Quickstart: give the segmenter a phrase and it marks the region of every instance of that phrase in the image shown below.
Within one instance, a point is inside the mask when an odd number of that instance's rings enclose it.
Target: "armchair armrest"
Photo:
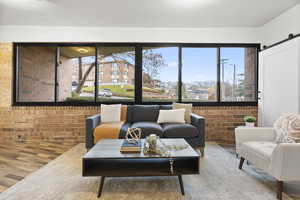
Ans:
[[[205,118],[196,114],[192,113],[191,116],[191,124],[197,128],[199,133],[200,139],[200,147],[205,147]]]
[[[277,145],[272,154],[271,163],[269,169],[269,173],[276,178],[281,181],[300,181],[300,143],[281,143]]]
[[[239,154],[241,144],[244,142],[257,141],[267,141],[274,142],[276,138],[276,133],[274,128],[270,127],[239,127],[235,129],[236,148],[237,153]]]
[[[100,125],[101,121],[101,117],[100,114],[98,114],[87,118],[86,121],[86,148],[89,149],[93,147],[94,145],[94,138],[93,133],[95,128],[99,125]]]

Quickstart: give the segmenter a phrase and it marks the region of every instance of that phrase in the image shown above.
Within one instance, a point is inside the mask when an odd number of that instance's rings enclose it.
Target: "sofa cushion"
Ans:
[[[252,162],[259,168],[264,170],[268,170],[269,165],[271,161],[272,154],[277,145],[277,144],[273,142],[261,141],[252,141],[250,142],[245,142],[241,144],[241,156]]]
[[[159,110],[159,106],[157,105],[135,105],[133,106],[132,115],[132,120],[133,124],[135,122],[156,122],[158,118]]]
[[[199,133],[196,127],[191,125],[191,124],[170,123],[169,123],[163,123],[165,124],[161,124],[163,131],[163,137],[170,138],[190,138],[199,136]]]
[[[155,122],[136,122],[131,125],[131,128],[141,128],[142,130],[142,136],[143,138],[149,136],[151,134],[155,134],[161,137],[162,137],[163,133],[163,130],[161,126]]]
[[[119,133],[119,139],[124,139],[126,135],[127,131],[131,126],[131,123],[125,122],[122,126]]]

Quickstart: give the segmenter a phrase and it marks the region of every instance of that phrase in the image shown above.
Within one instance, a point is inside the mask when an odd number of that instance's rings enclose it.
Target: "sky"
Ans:
[[[183,58],[182,79],[184,83],[188,83],[196,81],[208,81],[213,80],[214,82],[217,78],[217,63],[216,59],[217,55],[217,48],[182,48],[182,54]],[[164,59],[167,66],[162,68],[160,76],[160,80],[165,81],[178,81],[178,48],[174,47],[167,47],[165,48],[154,49],[153,51],[157,53],[161,53]],[[233,78],[233,66],[230,64],[235,64],[236,68],[237,74],[244,73],[244,48],[221,48],[221,59],[228,59],[228,60],[224,67],[225,71],[224,75],[226,81],[231,81]]]
[[[184,83],[191,83],[197,81],[217,81],[217,48],[182,48],[183,63],[182,72],[182,79]],[[161,54],[167,66],[162,67],[161,72],[158,78],[159,79],[164,82],[170,81],[174,82],[178,81],[178,47],[164,47],[160,48],[153,48],[153,52]],[[245,48],[221,48],[221,59],[228,59],[224,65],[224,77],[225,81],[229,82],[233,82],[233,65],[237,66],[236,67],[236,74],[244,73],[244,58]],[[106,57],[106,61],[113,61],[110,57]]]

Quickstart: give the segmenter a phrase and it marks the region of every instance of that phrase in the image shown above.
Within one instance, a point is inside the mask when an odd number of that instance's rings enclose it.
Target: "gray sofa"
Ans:
[[[183,138],[193,147],[200,148],[202,154],[204,154],[205,140],[205,119],[202,117],[195,114],[191,114],[191,124],[167,123],[162,124],[158,124],[157,121],[160,109],[169,110],[167,109],[172,109],[172,105],[127,105],[127,120],[123,125],[119,134],[119,138],[124,138],[127,130],[129,128],[137,127],[142,129],[142,139],[151,134],[155,134],[163,138]],[[97,126],[101,124],[101,115],[99,114],[86,118],[86,148],[91,149],[94,145],[94,138],[93,134],[94,130]]]

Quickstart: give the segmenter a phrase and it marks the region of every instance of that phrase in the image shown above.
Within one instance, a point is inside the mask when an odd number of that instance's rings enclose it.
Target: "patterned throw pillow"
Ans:
[[[299,138],[300,140],[300,115],[296,114],[288,113],[284,113],[276,120],[274,124],[274,128],[277,134],[276,141],[278,143],[294,143],[298,141]]]
[[[192,104],[175,103],[174,103],[172,105],[173,109],[185,109],[185,119],[186,123],[191,124],[191,118],[192,108]]]
[[[289,137],[290,137],[296,142],[300,142],[300,116],[299,114],[295,114],[293,115],[289,118],[288,129],[288,133]]]

